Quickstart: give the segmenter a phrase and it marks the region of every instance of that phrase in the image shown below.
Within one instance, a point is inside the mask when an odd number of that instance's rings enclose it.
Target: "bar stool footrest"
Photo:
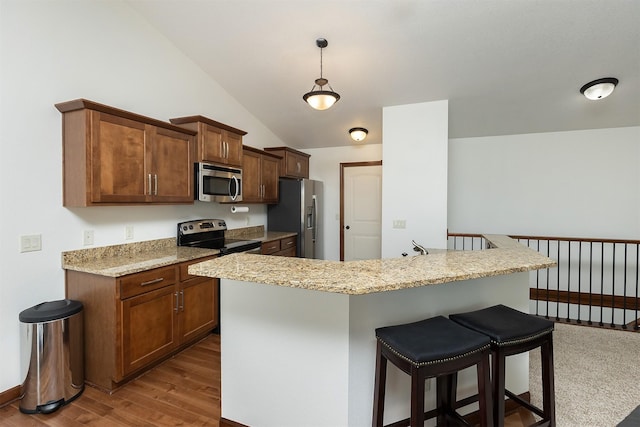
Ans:
[[[526,408],[537,415],[546,420],[546,416],[542,410],[536,406],[524,400],[517,395],[510,391],[505,388],[505,395],[520,405]]]

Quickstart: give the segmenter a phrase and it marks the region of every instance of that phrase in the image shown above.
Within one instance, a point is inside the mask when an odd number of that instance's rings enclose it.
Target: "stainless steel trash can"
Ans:
[[[22,351],[22,363],[27,367],[22,389],[23,393],[19,407],[21,412],[29,414],[53,412],[78,397],[84,389],[83,319],[83,306],[81,302],[67,299],[42,303],[20,312]]]

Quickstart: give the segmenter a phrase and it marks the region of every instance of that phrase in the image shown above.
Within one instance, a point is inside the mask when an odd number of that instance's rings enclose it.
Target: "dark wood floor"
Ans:
[[[111,395],[88,386],[79,398],[52,414],[46,415],[26,415],[19,412],[17,401],[0,409],[0,427],[51,426],[59,427],[90,426],[116,427],[121,426],[133,427],[180,426],[200,426],[219,427],[220,411],[220,341],[218,335],[211,335],[126,385]],[[531,414],[524,410],[512,414],[506,419],[505,427],[521,427],[530,425],[533,421]]]
[[[71,427],[76,426],[150,426],[203,426],[218,427],[220,416],[220,341],[218,335],[209,335],[208,337],[124,386],[111,395],[88,386],[80,397],[52,414],[46,415],[26,415],[19,412],[17,401],[0,409],[0,427],[47,426]]]

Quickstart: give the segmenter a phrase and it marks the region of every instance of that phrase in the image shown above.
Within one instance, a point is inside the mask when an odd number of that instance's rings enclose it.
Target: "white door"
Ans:
[[[355,260],[374,259],[381,259],[381,215],[382,167],[380,162],[360,164],[343,164],[343,226],[341,231],[343,239],[343,261]]]

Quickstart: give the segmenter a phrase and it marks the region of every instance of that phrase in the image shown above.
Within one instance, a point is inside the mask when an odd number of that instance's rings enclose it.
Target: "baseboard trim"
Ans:
[[[20,398],[21,394],[22,394],[21,390],[21,386],[16,386],[12,388],[1,392],[0,393],[0,407],[7,405]]]
[[[250,427],[245,425],[225,418],[221,418],[220,421],[220,427]]]
[[[521,405],[510,399],[505,400],[505,417],[510,415],[519,409]],[[472,425],[476,425],[480,424],[479,410],[471,413],[464,416],[464,419]],[[220,427],[250,427],[243,424],[230,420],[221,417],[220,422]],[[519,395],[518,396],[525,401],[530,402],[530,392],[526,392]],[[397,424],[402,424],[402,421]],[[403,420],[408,422],[408,420]]]

